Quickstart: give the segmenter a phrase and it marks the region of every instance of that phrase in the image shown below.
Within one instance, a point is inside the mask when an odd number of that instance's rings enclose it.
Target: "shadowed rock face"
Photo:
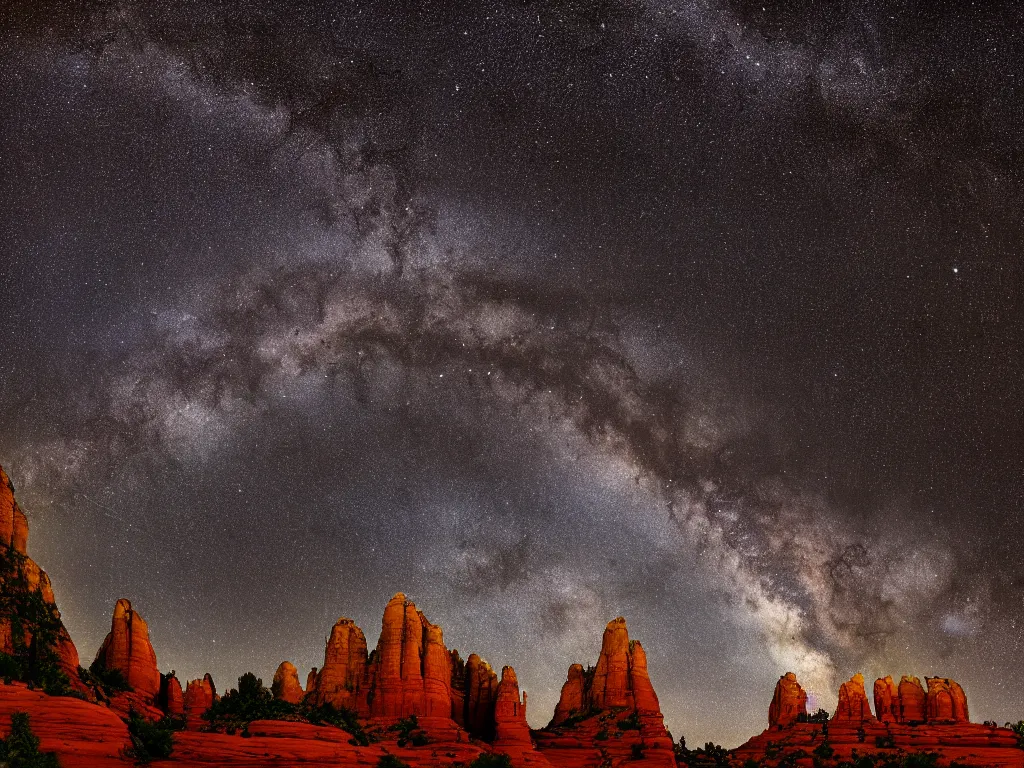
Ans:
[[[165,676],[161,675],[161,688],[158,703],[159,707],[167,714],[173,717],[180,717],[184,715],[184,697],[181,685],[173,671],[169,675]]]
[[[300,684],[296,667],[290,662],[284,661],[279,666],[274,675],[271,688],[273,694],[276,699],[293,704],[299,704],[302,700],[304,694]]]
[[[49,689],[66,685],[82,692],[87,690],[78,677],[79,655],[61,620],[48,575],[27,555],[28,523],[15,498],[13,484],[0,466],[0,594],[7,598],[0,612],[0,651],[20,661],[26,670],[33,668],[34,682]],[[61,673],[67,682],[55,680]]]
[[[840,686],[837,710],[831,721],[838,722],[860,723],[874,718],[869,705],[864,686],[863,674],[857,673],[851,679]]]
[[[463,677],[464,717],[464,725],[469,732],[478,738],[489,740],[495,738],[495,707],[499,682],[496,674],[488,663],[473,652],[467,660]]]
[[[119,599],[115,605],[110,631],[103,642],[95,660],[106,669],[120,671],[136,693],[155,702],[160,692],[160,679],[155,652],[149,639],[148,626],[140,614],[133,610],[131,603],[126,599]]]
[[[769,709],[769,727],[783,727],[796,722],[799,715],[806,712],[807,694],[798,682],[795,673],[787,672],[777,683]]]

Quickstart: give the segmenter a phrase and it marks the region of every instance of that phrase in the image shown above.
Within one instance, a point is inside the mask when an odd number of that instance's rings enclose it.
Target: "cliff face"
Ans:
[[[777,683],[769,709],[769,727],[784,727],[796,722],[800,714],[806,714],[807,695],[798,682],[795,673],[787,672]]]
[[[155,703],[160,691],[160,678],[155,651],[150,641],[148,626],[140,614],[133,609],[129,599],[119,599],[115,605],[111,623],[111,629],[101,645],[94,663],[105,669],[119,671],[137,694]]]
[[[47,691],[55,693],[71,689],[83,692],[87,690],[78,678],[79,654],[61,620],[48,575],[27,555],[28,523],[14,496],[14,488],[5,471],[0,466],[0,652],[10,659],[8,665],[15,673],[14,678],[32,682]]]
[[[833,722],[844,722],[859,723],[865,720],[874,719],[866,694],[864,684],[864,676],[858,672],[851,679],[840,686],[837,711],[832,718]]]

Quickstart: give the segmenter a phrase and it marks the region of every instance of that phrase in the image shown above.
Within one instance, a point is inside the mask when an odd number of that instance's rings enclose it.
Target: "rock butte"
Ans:
[[[0,652],[42,659],[62,674],[77,697],[48,694],[17,681],[0,686],[0,736],[6,735],[12,712],[25,711],[44,751],[54,751],[65,768],[96,768],[128,765],[121,751],[131,744],[124,720],[131,709],[154,721],[166,715],[183,718],[187,729],[174,734],[174,752],[167,765],[246,767],[268,765],[373,766],[387,753],[415,768],[470,762],[484,751],[506,753],[516,768],[668,768],[677,764],[641,644],[630,639],[624,618],[615,618],[605,629],[596,667],[571,664],[550,724],[532,732],[526,720],[527,698],[512,667],[504,666],[500,676],[475,652],[464,661],[456,650],[446,649],[442,632],[400,592],[387,603],[376,648],[369,654],[363,632],[351,619],[339,618],[327,639],[322,667],[310,670],[303,690],[294,664],[283,661],[273,676],[272,695],[288,703],[348,707],[379,741],[356,747],[343,729],[293,719],[249,722],[246,736],[209,732],[203,715],[219,698],[210,674],[182,685],[173,671],[161,676],[146,622],[128,600],[116,601],[109,632],[95,657],[98,668],[120,671],[133,690],[108,696],[91,675],[79,676],[79,655],[60,619],[48,577],[27,555],[28,523],[16,502],[11,482],[0,466],[0,586],[8,599],[0,613]],[[969,723],[966,694],[954,680],[926,677],[927,690],[916,677],[903,677],[898,685],[889,676],[874,682],[873,694],[877,717],[871,713],[861,674],[840,686],[838,709],[826,728],[836,758],[850,759],[852,752],[937,751],[943,764],[1024,768],[1024,757],[1011,730]],[[769,709],[769,729],[732,752],[733,763],[753,758],[771,767],[790,757],[797,765],[812,766],[811,752],[822,739],[826,724],[806,722],[807,696],[793,673],[779,679]],[[422,746],[400,746],[391,725],[414,714],[429,742]],[[872,749],[876,739],[895,745]]]
[[[831,763],[854,760],[854,755],[880,754],[896,757],[900,752],[936,752],[941,766],[956,762],[963,765],[1023,768],[1024,750],[1018,749],[1016,735],[1011,729],[968,722],[966,695],[960,685],[946,678],[926,678],[928,689],[927,695],[916,677],[904,676],[898,686],[890,676],[876,680],[873,689],[876,715],[871,712],[865,692],[863,675],[857,674],[840,686],[836,713],[826,722],[809,722],[805,709],[790,717],[794,701],[806,706],[806,696],[793,673],[787,673],[778,683],[769,710],[769,728],[731,752],[736,761],[754,760],[771,768],[787,762],[807,768],[822,760],[813,752],[826,741],[833,752]]]

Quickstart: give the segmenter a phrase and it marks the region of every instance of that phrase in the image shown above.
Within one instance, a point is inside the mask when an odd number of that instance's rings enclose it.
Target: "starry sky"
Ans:
[[[952,676],[966,687],[975,721],[1024,718],[1024,269],[1019,252],[1024,234],[1024,12],[1019,4],[867,0],[550,0],[410,2],[40,0],[7,4],[0,25],[0,456],[31,522],[30,554],[50,572],[66,623],[87,662],[102,641],[115,599],[127,596],[149,622],[161,668],[191,679],[209,670],[222,689],[249,669],[268,679],[284,658],[305,670],[322,661],[324,639],[337,616],[354,617],[374,644],[386,599],[403,590],[444,630],[448,646],[517,668],[535,727],[548,722],[570,662],[594,663],[605,622],[621,614],[644,645],[668,725],[676,736],[734,746],[763,728],[774,681],[794,670],[818,707],[834,708],[837,684],[854,673]]]

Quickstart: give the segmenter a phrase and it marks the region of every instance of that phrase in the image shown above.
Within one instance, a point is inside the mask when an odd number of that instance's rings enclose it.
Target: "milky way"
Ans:
[[[791,669],[825,708],[850,674],[945,674],[965,685],[975,720],[1022,717],[1022,355],[1020,9],[964,12],[940,5],[569,2],[453,5],[196,3],[186,10],[124,2],[67,9],[27,3],[4,26],[0,170],[6,264],[0,276],[4,321],[0,329],[0,454],[32,522],[31,554],[51,573],[65,620],[85,658],[100,644],[114,599],[128,596],[149,621],[161,667],[191,678],[210,670],[222,688],[250,668],[267,679],[283,658],[305,667],[320,663],[325,633],[339,615],[354,617],[373,641],[387,597],[405,590],[445,633],[449,645],[516,668],[537,727],[548,720],[569,663],[594,661],[605,621],[622,614],[644,644],[669,727],[692,742],[737,743],[762,728],[773,681]]]

